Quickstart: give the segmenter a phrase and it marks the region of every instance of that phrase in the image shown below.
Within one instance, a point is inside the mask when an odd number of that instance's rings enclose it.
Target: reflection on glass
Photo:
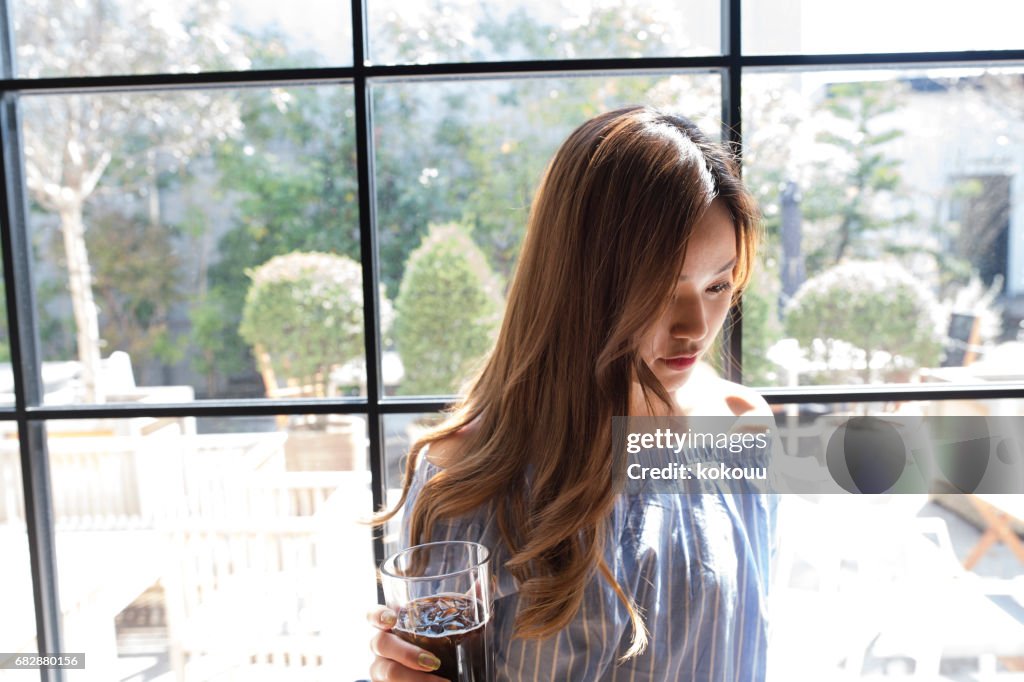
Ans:
[[[87,422],[50,422],[48,426],[65,648],[89,652],[89,679],[161,679],[166,676],[199,681],[224,675],[253,680],[276,669],[284,678],[359,679],[369,664],[362,611],[356,605],[374,601],[374,569],[370,528],[358,522],[372,511],[365,418],[356,414],[284,417],[91,420]]]
[[[744,382],[754,385],[865,384],[916,382],[974,383],[1024,378],[1024,211],[1021,161],[1024,150],[1024,120],[1012,113],[1024,105],[1024,89],[1019,70],[935,69],[912,71],[754,73],[744,78],[745,178],[763,207],[768,235],[763,263],[744,301]]]
[[[1024,23],[1024,7],[1016,0],[979,0],[967,6],[957,0],[903,0],[895,3],[884,0],[863,0],[855,4],[838,0],[742,0],[743,52],[754,54],[818,54],[1021,49],[1022,41],[1017,27]]]
[[[119,402],[184,402],[197,397],[311,397],[364,392],[362,306],[352,90],[350,86],[254,88],[129,94],[49,95],[21,99],[35,272],[46,403]]]
[[[25,515],[23,486],[17,425],[12,422],[0,422],[6,437],[0,439],[0,558],[0,598],[4,604],[4,617],[0,619],[0,648],[3,652],[29,654],[37,652],[35,612],[34,608],[32,576],[29,561],[29,549]],[[5,679],[6,672],[0,672],[0,679]],[[15,675],[28,673],[10,673],[12,680]]]
[[[610,0],[587,0],[583,2],[522,0],[511,3],[440,0],[429,3],[402,3],[369,0],[367,4],[370,62],[377,64],[592,58],[622,58],[719,54],[720,48],[720,3],[708,0],[687,0],[669,4],[649,1],[623,3]]]
[[[382,283],[396,310],[392,336],[384,335],[383,373],[386,392],[407,395],[449,395],[457,393],[490,348],[503,311],[505,290],[514,267],[534,190],[551,155],[574,128],[598,113],[641,101],[689,116],[714,138],[720,137],[720,76],[698,73],[681,75],[605,76],[428,82],[389,82],[373,85],[376,210]],[[442,310],[445,324],[437,323]]]
[[[150,1],[106,0],[83,3],[71,3],[58,0],[15,0],[12,7],[18,74],[20,78],[92,76],[170,72],[228,71],[350,65],[352,61],[350,4],[323,0],[294,4],[234,0],[218,3],[188,2],[160,3]]]
[[[1004,525],[1021,531],[1024,512],[1017,495],[929,494],[833,495],[782,495],[779,500],[778,539],[772,589],[773,638],[770,676],[786,679],[808,675],[825,680],[842,673],[852,679],[876,679],[882,674],[929,671],[953,678],[987,668],[995,672],[1012,670],[1012,657],[1024,639],[1024,622],[1017,616],[1024,565],[1008,544],[990,544],[986,537]],[[777,405],[781,442],[788,454],[820,461],[829,432],[850,415],[920,415],[934,421],[949,415],[1013,415],[1005,424],[1019,424],[1024,412],[1024,400],[910,402],[899,404],[809,404]]]

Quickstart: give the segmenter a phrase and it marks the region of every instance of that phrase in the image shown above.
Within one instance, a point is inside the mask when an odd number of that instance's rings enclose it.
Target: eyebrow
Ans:
[[[737,262],[737,258],[734,258],[726,264],[713,275],[716,276],[730,270],[734,267]],[[681,274],[678,281],[684,281],[688,280],[688,276]]]

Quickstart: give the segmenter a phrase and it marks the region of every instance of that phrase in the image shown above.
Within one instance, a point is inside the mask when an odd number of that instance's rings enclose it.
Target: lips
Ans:
[[[664,363],[671,369],[676,370],[683,370],[693,365],[696,362],[697,354],[688,356],[684,355],[663,359]]]

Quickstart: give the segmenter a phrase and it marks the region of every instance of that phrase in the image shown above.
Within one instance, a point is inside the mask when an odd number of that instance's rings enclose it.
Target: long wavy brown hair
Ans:
[[[671,398],[637,353],[637,340],[666,307],[681,270],[691,229],[716,197],[724,201],[734,218],[738,251],[734,297],[746,286],[761,233],[756,203],[741,183],[737,163],[727,149],[711,141],[689,119],[640,106],[610,111],[584,123],[569,136],[546,168],[533,205],[496,346],[444,421],[411,445],[401,496],[395,507],[374,517],[381,524],[403,507],[422,448],[462,431],[442,470],[425,484],[410,514],[410,544],[428,542],[436,523],[494,504],[500,534],[510,557],[504,565],[519,584],[520,608],[515,625],[516,637],[544,638],[564,628],[577,614],[587,582],[598,573],[610,584],[631,615],[633,637],[627,658],[643,651],[647,637],[642,615],[602,559],[615,496],[612,446],[612,417],[629,413],[630,386],[638,381],[646,400],[652,394],[671,407]]]

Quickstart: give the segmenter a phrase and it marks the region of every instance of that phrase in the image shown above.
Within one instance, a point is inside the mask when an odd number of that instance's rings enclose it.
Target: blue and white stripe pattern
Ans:
[[[583,604],[575,619],[555,636],[542,641],[511,638],[518,599],[515,580],[501,567],[506,558],[492,510],[483,509],[473,516],[445,523],[436,530],[431,540],[452,539],[479,541],[493,551],[492,568],[498,577],[493,628],[497,645],[497,679],[501,682],[585,681],[618,682],[747,682],[765,680],[768,626],[767,601],[768,573],[773,548],[777,495],[727,492],[684,494],[637,493],[618,495],[605,556],[618,581],[642,609],[650,635],[648,647],[644,654],[618,665],[617,661],[629,646],[632,630],[625,607],[599,574],[586,587]],[[672,460],[712,461],[718,456],[746,466],[767,466],[770,448],[749,450],[740,455],[703,450],[672,454]],[[405,509],[406,520],[423,484],[440,469],[421,455]],[[408,544],[408,526],[403,520],[401,543]]]

